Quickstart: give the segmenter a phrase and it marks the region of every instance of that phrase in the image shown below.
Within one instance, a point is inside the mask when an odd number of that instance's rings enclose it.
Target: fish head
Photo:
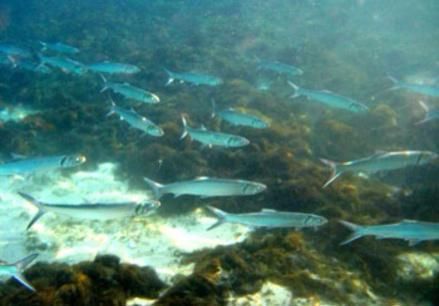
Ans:
[[[164,131],[159,126],[153,125],[149,125],[147,129],[147,133],[153,136],[160,137],[164,135]]]
[[[353,103],[350,105],[350,109],[355,112],[360,113],[368,112],[369,111],[369,107],[364,104],[360,103]]]
[[[86,158],[84,155],[78,154],[74,154],[76,155],[67,155],[62,158],[60,164],[63,167],[73,167],[78,166],[86,162]]]
[[[252,121],[252,123],[253,127],[263,129],[269,127],[269,124],[266,122],[262,120],[256,119]]]
[[[227,146],[232,147],[239,147],[248,145],[250,142],[249,140],[243,137],[239,136],[232,136],[228,138],[227,142]]]
[[[208,76],[206,80],[209,85],[214,86],[218,86],[223,84],[224,82],[221,78],[212,76]]]
[[[247,195],[251,195],[256,194],[262,192],[267,188],[264,184],[256,182],[244,182],[243,185],[242,190],[243,194]]]
[[[306,221],[306,224],[310,226],[317,227],[317,226],[321,226],[327,223],[328,221],[325,217],[317,215],[311,214]]]
[[[161,206],[161,203],[158,201],[150,199],[140,203],[136,206],[135,213],[137,215],[147,215],[153,212]]]
[[[426,151],[422,151],[419,156],[418,159],[418,164],[425,164],[430,162],[438,158],[439,156],[439,154],[435,153],[436,152]]]
[[[150,96],[150,100],[153,101],[151,102],[155,104],[160,102],[160,98],[156,95],[151,93]]]

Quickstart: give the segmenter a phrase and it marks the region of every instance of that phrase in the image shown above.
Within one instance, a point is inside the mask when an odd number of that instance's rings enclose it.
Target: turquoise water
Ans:
[[[439,305],[438,288],[439,254],[437,229],[439,192],[438,127],[437,117],[420,124],[428,112],[439,107],[439,2],[433,1],[326,0],[218,1],[1,1],[0,6],[0,138],[1,176],[0,259],[10,264],[32,253],[40,254],[25,274],[26,280],[37,290],[33,293],[12,279],[0,285],[0,305],[123,305],[134,297],[153,299],[156,305],[359,305]],[[403,239],[362,238],[340,247],[352,232],[337,221],[343,220],[362,225],[395,224],[405,219],[434,223],[432,237],[411,246]],[[206,232],[217,221],[206,205],[234,214],[258,213],[262,209],[318,215],[328,221],[312,230],[301,226],[312,219],[276,229],[276,221],[226,223]],[[141,209],[107,220],[105,212],[89,220],[92,213],[76,206],[73,218],[51,211],[50,204],[136,203],[150,200],[160,194],[160,207],[151,214],[136,215]],[[342,162],[364,159],[371,161],[361,168],[349,168],[325,188],[321,187],[331,178],[331,169],[319,159]],[[16,193],[24,192],[47,204],[47,212],[29,231],[25,228],[38,210]],[[87,160],[69,168],[64,157],[80,153]],[[386,153],[412,151],[414,158],[387,158]],[[165,185],[156,193],[143,177]],[[24,161],[15,171],[5,170],[13,162]],[[242,180],[267,187],[254,190]],[[215,178],[200,186],[197,177]],[[185,130],[181,117],[187,121],[187,137],[180,139]],[[244,215],[236,215],[227,220],[242,220]],[[147,305],[137,300],[130,305]]]

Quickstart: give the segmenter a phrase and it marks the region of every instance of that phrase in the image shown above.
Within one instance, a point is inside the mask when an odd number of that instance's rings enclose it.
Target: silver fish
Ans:
[[[293,88],[295,92],[291,97],[294,98],[301,96],[305,96],[308,100],[309,99],[313,100],[330,107],[335,108],[341,109],[356,113],[367,112],[369,108],[365,105],[350,98],[342,96],[326,90],[312,90],[301,88],[288,80],[288,84]]]
[[[228,122],[233,125],[244,126],[255,128],[262,129],[269,127],[269,124],[262,119],[257,116],[237,111],[232,108],[225,109],[220,111],[216,113],[215,110],[215,103],[212,99],[212,117],[213,119],[216,115],[223,120]]]
[[[19,195],[39,209],[37,213],[28,224],[27,229],[30,229],[45,213],[50,212],[79,219],[96,220],[108,220],[122,218],[139,215],[145,215],[150,213],[155,210],[160,206],[160,202],[153,200],[148,200],[144,202],[130,202],[108,203],[92,203],[70,204],[58,204],[41,202],[26,193],[18,192]]]
[[[41,172],[59,169],[64,168],[76,167],[82,164],[86,161],[86,157],[82,155],[76,154],[78,155],[69,155],[51,156],[43,157],[27,158],[21,157],[9,162],[0,165],[0,176],[23,175],[32,174],[37,172]]]
[[[427,104],[426,104],[422,101],[418,101],[420,105],[423,109],[425,111],[425,115],[423,119],[422,120],[417,122],[416,124],[424,124],[424,123],[439,119],[439,108],[435,107],[437,108],[430,109]]]
[[[87,68],[92,71],[99,73],[116,74],[133,74],[137,73],[141,71],[140,68],[134,65],[130,64],[121,63],[117,63],[106,61],[102,62],[101,62],[88,65]]]
[[[271,209],[263,209],[259,212],[251,213],[245,213],[237,214],[227,213],[217,208],[210,206],[206,206],[219,220],[207,229],[212,229],[224,223],[236,223],[252,227],[277,228],[294,228],[298,229],[308,227],[316,228],[327,223],[327,219],[321,216],[307,213],[287,212],[278,211]]]
[[[259,60],[258,66],[257,66],[259,70],[267,70],[275,72],[279,74],[284,74],[289,76],[293,76],[302,75],[304,71],[299,68],[292,65],[283,63],[278,61]]]
[[[248,145],[250,142],[248,139],[241,136],[211,131],[208,130],[203,126],[199,129],[188,127],[186,120],[182,115],[182,119],[184,130],[180,139],[184,139],[189,134],[192,139],[210,147],[214,146],[229,147],[240,147]]]
[[[104,82],[104,86],[101,91],[102,92],[106,91],[106,90],[110,89],[114,92],[120,94],[126,98],[130,99],[149,104],[155,104],[160,102],[160,98],[156,95],[150,92],[140,88],[134,86],[126,82],[122,83],[117,83],[109,82],[101,75]]]
[[[345,221],[341,221],[339,222],[354,232],[349,238],[341,243],[342,246],[362,237],[370,235],[374,236],[378,239],[402,239],[408,241],[410,246],[412,246],[423,241],[432,240],[439,240],[439,223],[425,222],[413,220],[404,220],[400,222],[392,224],[377,225],[365,226],[359,225]]]
[[[27,50],[13,45],[7,44],[0,44],[0,53],[6,54],[6,55],[14,57],[21,57],[28,58],[32,56],[31,52]]]
[[[145,182],[151,187],[155,198],[160,199],[165,194],[174,194],[174,197],[178,197],[182,195],[192,195],[204,197],[227,196],[240,196],[253,195],[261,192],[267,189],[265,185],[257,182],[233,179],[228,179],[205,177],[198,177],[198,178],[191,180],[172,183],[163,185],[147,178],[144,178]]]
[[[165,69],[165,70],[168,75],[168,80],[166,84],[167,85],[171,84],[174,80],[178,80],[181,82],[185,82],[193,84],[199,86],[197,85],[217,86],[223,84],[223,80],[221,78],[214,76],[211,75],[192,72],[173,72],[169,70]]]
[[[81,51],[77,48],[60,42],[53,43],[49,43],[41,41],[40,40],[40,45],[41,43],[42,47],[41,51],[51,50],[57,52],[68,54],[75,54],[80,52]]]
[[[120,119],[125,121],[132,127],[140,130],[151,136],[159,137],[164,135],[164,131],[157,125],[145,117],[140,115],[132,109],[126,109],[118,106],[112,101],[112,106],[110,112],[106,115],[109,116],[115,113],[115,114],[119,115]]]
[[[48,65],[53,67],[58,68],[65,73],[72,73],[77,75],[81,75],[85,73],[87,70],[86,66],[79,62],[71,59],[70,58],[60,57],[51,57],[39,55],[41,63],[40,65]]]
[[[379,152],[373,155],[361,159],[340,163],[339,163],[324,159],[320,161],[332,168],[332,173],[330,179],[323,185],[323,189],[330,184],[342,174],[348,172],[372,174],[382,171],[386,171],[404,168],[410,166],[414,166],[426,164],[435,159],[438,158],[438,154],[428,151],[397,151],[393,152]]]
[[[7,263],[0,263],[0,275],[12,277],[25,287],[33,292],[37,291],[26,279],[23,274],[23,272],[35,259],[39,254],[34,253],[14,263],[9,264]]]
[[[400,81],[394,78],[395,77],[388,76],[388,77],[394,84],[394,86],[387,90],[405,89],[409,91],[417,93],[434,97],[439,97],[439,87],[435,86],[418,84],[408,83]]]

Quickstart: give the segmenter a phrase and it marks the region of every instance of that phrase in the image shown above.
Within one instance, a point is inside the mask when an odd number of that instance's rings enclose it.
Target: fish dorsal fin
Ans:
[[[272,209],[263,208],[262,207],[261,212],[269,213],[273,213],[278,212],[276,210]]]
[[[334,92],[331,91],[326,89],[321,90],[322,92],[327,93],[333,94]]]
[[[411,224],[418,223],[418,221],[409,219],[404,219],[399,223],[404,224]]]
[[[15,153],[11,153],[11,156],[13,160],[19,160],[29,158],[25,155],[23,155]]]
[[[200,180],[206,180],[210,178],[206,176],[198,176],[200,177],[196,177],[195,180],[199,181]]]
[[[204,131],[208,130],[207,129],[204,125],[205,124],[201,124],[200,129]]]
[[[236,110],[234,109],[236,108],[230,107],[226,109],[229,111],[235,112]]]

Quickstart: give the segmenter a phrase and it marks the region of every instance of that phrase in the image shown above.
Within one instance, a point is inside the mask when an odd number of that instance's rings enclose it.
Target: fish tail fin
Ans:
[[[12,66],[12,68],[16,68],[17,66],[17,60],[14,56],[10,55],[7,56],[7,57],[10,62]]]
[[[207,230],[210,230],[219,226],[226,222],[227,213],[217,208],[207,205],[206,207],[210,212],[214,214],[217,219],[218,219],[217,222],[210,226]]]
[[[419,104],[424,111],[425,113],[425,115],[423,119],[415,123],[417,125],[423,124],[423,123],[427,122],[429,118],[428,117],[429,108],[427,104],[424,102],[420,100],[421,101],[418,101]]]
[[[26,279],[22,273],[35,259],[35,258],[40,255],[38,253],[34,253],[14,263],[14,266],[16,266],[18,271],[12,277],[15,279],[24,286],[35,293],[36,290]]]
[[[212,97],[211,101],[212,109],[211,118],[215,118],[216,114],[215,112],[216,108],[216,104],[214,99]]]
[[[109,97],[109,98],[111,105],[110,110],[106,115],[107,117],[110,116],[115,113],[115,109],[117,105],[116,104],[112,98],[110,94]]]
[[[184,116],[182,115],[181,117],[183,125],[184,130],[183,131],[182,136],[181,134],[180,140],[185,138],[186,137],[188,133],[187,128],[187,122]]]
[[[342,173],[342,171],[337,170],[337,165],[339,164],[333,161],[321,158],[321,162],[330,167],[332,172],[330,177],[322,187],[325,188],[328,186],[339,177]]]
[[[38,212],[36,214],[29,223],[27,227],[26,226],[26,230],[29,230],[33,225],[35,223],[45,214],[45,211],[43,205],[37,200],[28,194],[22,192],[18,192],[19,195],[33,205],[38,208]]]
[[[104,85],[100,92],[102,93],[103,92],[107,90],[108,88],[108,82],[106,78],[105,78],[103,74],[99,74],[104,84]]]
[[[47,43],[43,42],[44,41],[39,41],[39,42],[42,46],[41,50],[39,51],[43,52],[47,50]]]
[[[361,233],[362,227],[362,226],[349,222],[343,220],[339,220],[340,223],[352,231],[354,232],[352,234],[347,239],[340,243],[340,245],[344,245],[349,243],[363,236],[363,233]]]
[[[150,179],[146,177],[144,177],[144,181],[151,187],[154,197],[154,199],[160,199],[160,198],[162,195],[161,189],[165,186],[161,184]]]
[[[393,86],[386,90],[394,90],[400,88],[400,81],[394,77],[388,74],[387,77],[391,82],[392,80]]]
[[[291,98],[295,98],[300,96],[299,90],[300,90],[299,86],[298,86],[292,82],[291,81],[287,81],[289,85],[293,88],[294,92],[290,97]]]
[[[173,75],[173,72],[165,68],[163,68],[164,70],[168,75],[168,80],[166,84],[164,85],[167,86],[174,82],[175,79]]]

